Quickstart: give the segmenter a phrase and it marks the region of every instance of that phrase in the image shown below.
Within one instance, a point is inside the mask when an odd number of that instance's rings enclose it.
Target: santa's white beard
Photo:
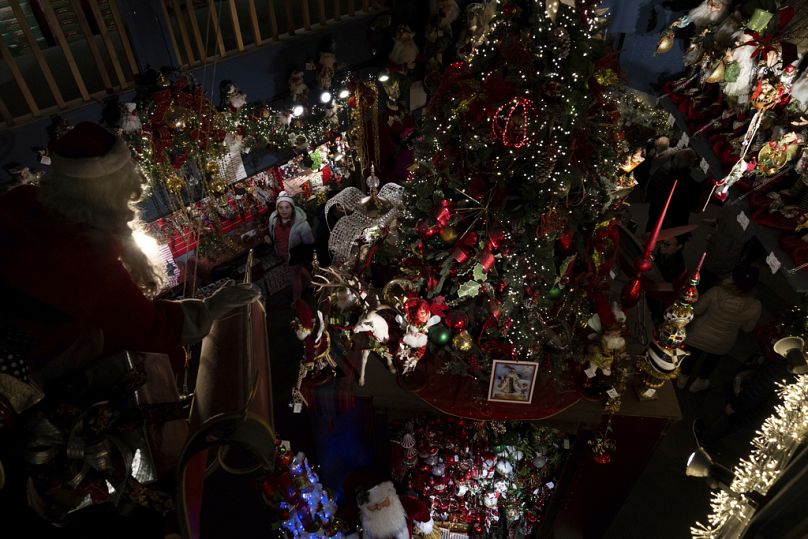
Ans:
[[[701,28],[711,25],[721,20],[726,15],[729,10],[729,2],[724,2],[721,9],[715,11],[711,6],[709,0],[705,0],[702,4],[691,10],[688,15],[696,27]]]
[[[406,513],[397,495],[388,496],[391,505],[377,510],[370,510],[365,506],[360,507],[362,527],[364,531],[363,537],[366,539],[409,539],[409,532],[406,517]]]
[[[752,83],[752,77],[755,65],[755,60],[751,54],[753,49],[752,46],[743,45],[738,47],[733,51],[732,56],[733,60],[738,62],[740,67],[740,71],[735,82],[729,82],[724,84],[724,91],[727,95],[734,96],[738,96],[740,103],[747,103]],[[753,36],[742,32],[735,42],[746,43],[753,40]]]

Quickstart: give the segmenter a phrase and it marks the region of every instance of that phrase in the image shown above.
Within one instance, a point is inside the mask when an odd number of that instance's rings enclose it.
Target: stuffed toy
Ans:
[[[439,537],[440,533],[435,527],[428,508],[424,503],[414,497],[398,495],[392,482],[386,481],[375,486],[369,490],[360,492],[357,497],[364,539],[402,539]]]
[[[308,102],[309,89],[304,80],[304,72],[300,70],[294,70],[290,76],[289,81],[289,88],[292,101],[296,103],[305,104]]]
[[[419,52],[418,47],[414,40],[415,34],[408,26],[403,25],[398,27],[394,40],[394,45],[389,57],[390,62],[399,70],[405,72],[415,67],[415,62]]]
[[[136,111],[137,105],[133,102],[127,102],[122,105],[123,110],[122,111],[120,126],[122,133],[129,135],[139,133],[142,129],[142,123]]]
[[[230,111],[233,112],[237,111],[246,104],[247,95],[238,88],[238,87],[229,80],[226,80],[221,82],[220,89],[221,107]]]

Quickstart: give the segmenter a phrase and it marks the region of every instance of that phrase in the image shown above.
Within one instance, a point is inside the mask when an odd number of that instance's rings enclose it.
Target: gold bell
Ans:
[[[210,189],[211,193],[217,196],[223,195],[226,191],[227,187],[227,183],[221,178],[216,178],[210,182]]]
[[[656,54],[664,54],[669,52],[673,47],[675,36],[674,32],[668,32],[661,35],[656,49]]]

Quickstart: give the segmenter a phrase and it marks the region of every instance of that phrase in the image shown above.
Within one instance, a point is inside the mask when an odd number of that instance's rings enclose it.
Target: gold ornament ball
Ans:
[[[183,179],[179,176],[175,174],[171,174],[165,181],[165,186],[168,191],[173,194],[179,196],[182,192],[185,187],[185,183]]]
[[[618,77],[614,70],[609,68],[605,68],[600,70],[595,73],[595,79],[598,84],[605,87],[610,86],[618,82]]]
[[[218,163],[214,161],[208,161],[205,166],[205,169],[207,173],[212,174],[210,175],[216,174],[219,172],[220,168]]]
[[[214,195],[219,196],[223,195],[226,191],[227,187],[227,183],[221,178],[215,178],[210,184],[210,190]]]
[[[452,342],[453,347],[457,350],[461,352],[468,352],[472,349],[473,345],[473,339],[468,331],[462,331],[453,337]]]
[[[448,244],[452,244],[458,239],[459,233],[458,229],[453,226],[445,226],[440,232],[440,238]]]

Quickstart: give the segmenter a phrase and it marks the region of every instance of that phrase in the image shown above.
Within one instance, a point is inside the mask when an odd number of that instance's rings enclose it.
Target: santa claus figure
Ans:
[[[390,62],[399,70],[406,71],[414,68],[419,51],[418,47],[414,40],[415,32],[406,26],[400,26],[398,29],[394,39],[394,45],[389,57]]]
[[[361,492],[357,497],[360,511],[360,516],[364,539],[400,539],[421,538],[439,536],[439,532],[434,527],[428,506],[416,498],[408,496],[399,497],[392,482],[385,481],[366,491]]]
[[[289,81],[289,89],[292,100],[294,103],[307,104],[308,102],[309,89],[305,82],[305,76],[303,71],[299,70],[294,70],[290,76]]]

